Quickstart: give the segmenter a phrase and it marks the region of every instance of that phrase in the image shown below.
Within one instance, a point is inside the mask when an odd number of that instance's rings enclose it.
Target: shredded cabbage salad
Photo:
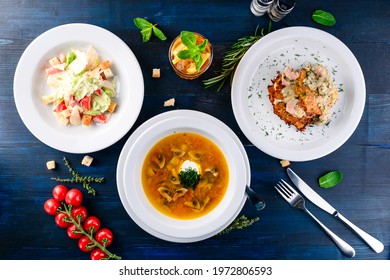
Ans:
[[[114,113],[117,103],[112,100],[116,95],[116,85],[117,77],[113,74],[109,60],[101,61],[98,54],[94,48],[90,46],[87,51],[83,51],[76,49],[72,49],[66,54],[61,54],[49,60],[50,66],[46,68],[47,78],[47,84],[54,89],[53,94],[42,96],[43,102],[47,105],[52,104],[53,108],[53,112],[58,122],[66,126],[73,125],[80,125],[89,126],[94,123],[97,124],[103,124],[107,122],[112,113]]]

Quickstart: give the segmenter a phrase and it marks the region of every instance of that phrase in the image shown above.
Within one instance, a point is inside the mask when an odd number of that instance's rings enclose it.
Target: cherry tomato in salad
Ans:
[[[62,102],[58,104],[56,108],[55,107],[54,112],[61,112],[67,109],[67,107],[64,100],[63,102],[62,100]]]
[[[113,235],[111,231],[107,228],[103,228],[96,232],[95,236],[95,240],[100,244],[106,247],[107,247],[112,243],[113,239]]]
[[[68,191],[68,188],[66,186],[62,185],[56,185],[53,189],[52,194],[54,199],[61,202],[62,201],[64,200],[66,195]]]
[[[66,213],[60,212],[55,216],[55,222],[58,226],[62,228],[66,228],[70,226],[71,224],[71,222],[69,222],[69,217]]]
[[[91,108],[91,98],[90,96],[86,96],[79,101],[79,102],[82,107],[86,110],[89,111]]]
[[[80,206],[82,202],[83,198],[82,192],[80,190],[73,188],[68,191],[65,197],[65,201],[66,203],[74,206],[75,207]]]
[[[53,216],[57,214],[57,211],[61,206],[60,202],[54,199],[55,198],[51,198],[47,200],[46,201],[44,204],[44,209],[46,212],[48,214]]]
[[[104,251],[99,248],[96,248],[92,251],[91,252],[90,256],[91,260],[97,260],[106,259],[108,256]]]
[[[74,207],[71,211],[71,215],[75,221],[80,222],[82,222],[87,218],[88,214],[87,210],[84,206],[80,205],[81,206]]]
[[[91,241],[89,237],[84,235],[78,241],[78,245],[80,250],[84,252],[89,252],[95,248],[95,244]]]
[[[92,119],[95,123],[99,124],[103,124],[106,123],[107,119],[108,118],[104,115],[96,115],[98,116],[94,116]]]
[[[70,225],[67,229],[67,233],[69,238],[74,239],[78,239],[82,237],[83,235],[75,224]]]
[[[97,217],[93,216],[90,216],[85,220],[83,226],[84,224],[84,230],[89,233],[91,234],[96,232],[100,229],[100,225],[101,225],[100,221]]]

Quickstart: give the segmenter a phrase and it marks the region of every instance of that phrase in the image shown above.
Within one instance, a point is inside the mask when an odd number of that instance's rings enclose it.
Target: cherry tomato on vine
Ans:
[[[66,195],[68,191],[68,188],[66,186],[62,185],[56,185],[53,189],[52,194],[54,199],[61,202],[62,201],[64,200]]]
[[[74,239],[78,239],[82,237],[83,235],[75,224],[70,225],[67,229],[67,233],[69,238]]]
[[[81,191],[77,189],[70,189],[67,193],[65,197],[65,201],[66,203],[74,206],[75,207],[80,206],[82,202],[83,198],[83,196]]]
[[[87,209],[83,206],[81,205],[76,207],[71,210],[71,215],[75,221],[80,222],[78,221],[82,222],[87,218],[88,214]]]
[[[84,252],[89,252],[95,248],[95,244],[91,241],[89,237],[84,235],[78,241],[78,245],[80,250]]]
[[[101,224],[99,219],[98,218],[94,216],[89,216],[84,222],[84,227],[85,231],[91,234],[97,232],[100,228],[100,224]]]
[[[47,200],[46,201],[44,204],[44,209],[46,212],[48,214],[53,216],[57,214],[57,211],[61,206],[60,202],[54,199],[55,198],[51,198]]]
[[[91,252],[90,256],[91,260],[99,260],[107,258],[108,256],[104,251],[99,248],[96,248],[92,251]]]
[[[71,222],[68,222],[69,218],[69,217],[66,213],[60,212],[55,216],[55,222],[58,226],[62,228],[66,228],[70,226],[71,224]]]
[[[111,244],[113,239],[113,235],[111,231],[110,230],[106,228],[101,228],[95,235],[95,240],[100,244],[106,247],[107,247]]]

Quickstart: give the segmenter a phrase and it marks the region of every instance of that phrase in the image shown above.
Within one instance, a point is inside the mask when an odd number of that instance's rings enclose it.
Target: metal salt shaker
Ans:
[[[265,14],[270,6],[274,1],[275,0],[252,0],[251,4],[250,5],[250,9],[255,16],[261,16]]]
[[[293,0],[275,0],[269,8],[267,12],[269,17],[272,21],[277,22],[284,18],[288,13],[290,13],[295,6],[295,1]]]

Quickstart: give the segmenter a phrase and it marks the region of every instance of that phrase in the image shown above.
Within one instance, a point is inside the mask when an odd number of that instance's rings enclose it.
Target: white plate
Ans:
[[[320,158],[334,151],[347,141],[358,125],[364,110],[366,93],[364,77],[359,64],[351,51],[337,38],[323,31],[306,27],[289,27],[270,33],[258,41],[249,49],[240,62],[234,76],[232,86],[232,105],[235,117],[241,129],[248,139],[258,148],[264,152],[276,158],[294,161],[306,161]],[[308,63],[321,63],[329,69],[336,85],[340,89],[338,101],[332,110],[331,123],[327,126],[311,126],[306,128],[305,132],[298,132],[294,126],[289,126],[276,115],[269,100],[267,87],[276,76],[278,71],[282,72],[285,66],[290,65],[297,70]]]
[[[58,150],[71,153],[84,153],[97,151],[105,148],[115,143],[129,131],[138,117],[143,102],[144,92],[144,85],[142,73],[138,61],[128,46],[116,35],[102,28],[93,25],[76,23],[59,26],[49,30],[37,37],[26,49],[21,57],[17,66],[14,78],[14,98],[19,115],[26,126],[34,136],[47,145]],[[41,100],[42,96],[51,93],[52,89],[46,84],[46,76],[45,69],[48,65],[48,60],[62,52],[66,53],[72,48],[86,49],[93,45],[101,58],[111,61],[113,73],[118,76],[118,95],[116,99],[118,104],[117,109],[105,125],[77,126],[64,126],[58,123],[52,112],[52,107],[44,104]]]
[[[217,119],[204,113],[190,110],[175,110],[158,115],[147,121],[134,131],[125,144],[118,160],[117,173],[117,185],[120,198],[125,209],[134,222],[151,235],[167,241],[183,243],[200,241],[213,236],[228,226],[239,214],[246,200],[245,189],[246,184],[250,185],[250,166],[245,150],[238,138],[226,125]],[[208,214],[197,219],[189,220],[180,220],[171,218],[162,214],[152,206],[144,194],[141,179],[141,170],[144,158],[148,152],[157,141],[175,132],[192,132],[200,134],[212,140],[223,152],[228,162],[230,176],[228,189],[224,197],[217,207]]]

